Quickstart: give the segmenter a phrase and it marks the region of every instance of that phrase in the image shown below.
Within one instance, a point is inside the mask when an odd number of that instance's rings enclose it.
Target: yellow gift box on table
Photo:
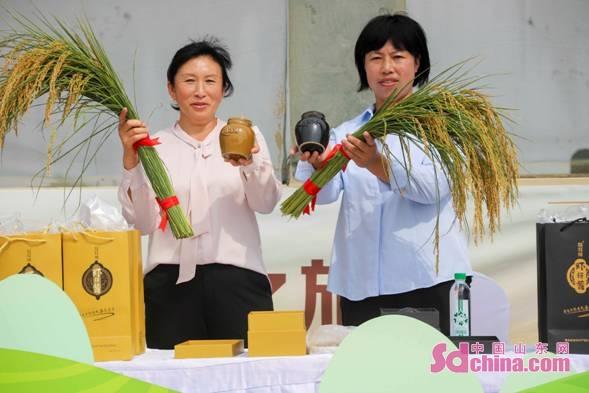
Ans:
[[[199,358],[222,357],[233,357],[243,352],[244,345],[243,340],[235,339],[219,339],[217,340],[189,340],[175,346],[175,358]]]
[[[28,233],[5,236],[0,236],[0,280],[14,274],[38,274],[52,281],[63,289],[62,262],[62,247],[61,234]]]
[[[135,355],[145,351],[145,332],[143,292],[143,278],[141,260],[140,235],[138,231],[132,231],[86,232],[66,232],[62,233],[63,249],[64,289],[78,308],[87,329],[93,349],[95,361],[122,360],[129,360]]]
[[[306,355],[306,332],[303,311],[255,311],[248,314],[248,356],[285,356]]]

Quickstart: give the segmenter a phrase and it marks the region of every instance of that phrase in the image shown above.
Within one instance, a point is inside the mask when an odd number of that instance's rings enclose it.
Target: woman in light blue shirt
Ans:
[[[395,158],[390,164],[390,177],[383,166],[382,146],[365,133],[365,142],[350,135],[368,121],[395,89],[405,86],[398,96],[400,101],[411,94],[414,86],[420,87],[428,81],[430,63],[425,34],[418,23],[403,14],[375,16],[362,30],[355,47],[355,60],[360,80],[360,91],[368,88],[374,93],[374,102],[357,116],[332,130],[329,144],[341,143],[351,160],[345,172],[341,172],[317,194],[317,204],[333,203],[343,194],[336,230],[328,283],[329,290],[341,297],[342,321],[344,325],[357,325],[382,314],[380,309],[411,307],[419,308],[434,307],[439,311],[441,332],[449,334],[449,292],[455,272],[472,273],[468,257],[467,242],[456,219],[447,179],[438,163],[428,158],[418,146],[410,145],[411,170],[409,177],[403,165],[403,157],[398,136],[388,136],[386,142]],[[300,180],[306,180],[323,161],[325,155],[303,153],[294,176]],[[435,270],[434,231],[438,216],[440,228],[439,261],[439,273]]]

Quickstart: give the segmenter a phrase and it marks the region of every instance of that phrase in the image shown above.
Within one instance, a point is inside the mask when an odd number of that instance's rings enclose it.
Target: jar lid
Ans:
[[[228,123],[234,123],[243,124],[247,126],[251,126],[252,124],[251,120],[248,119],[244,117],[232,117],[228,119]]]
[[[325,120],[325,115],[322,113],[318,111],[306,111],[308,112],[304,112],[301,116],[301,119],[304,119],[310,117],[315,117]]]

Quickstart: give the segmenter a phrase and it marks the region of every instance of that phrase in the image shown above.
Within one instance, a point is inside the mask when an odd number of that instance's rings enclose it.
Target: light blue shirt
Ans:
[[[386,141],[394,157],[391,167],[392,174],[390,183],[383,182],[366,169],[358,167],[353,161],[349,162],[345,172],[340,171],[317,195],[317,204],[327,204],[337,201],[341,192],[343,193],[336,229],[327,288],[332,292],[354,301],[374,296],[401,293],[432,286],[445,281],[453,280],[455,271],[472,274],[466,239],[455,216],[448,182],[439,164],[435,163],[415,144],[409,143],[411,170],[409,178],[402,163],[410,157],[403,157],[398,136],[389,135]],[[372,105],[356,117],[331,130],[330,145],[345,139],[346,134],[355,132],[373,116]],[[439,274],[435,272],[434,232],[438,212],[440,229],[439,260]],[[298,180],[305,181],[313,172],[313,167],[307,162],[299,161],[295,175]],[[322,214],[320,207],[312,214]]]

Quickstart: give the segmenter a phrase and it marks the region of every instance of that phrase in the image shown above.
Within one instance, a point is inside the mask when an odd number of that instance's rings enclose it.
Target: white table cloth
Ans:
[[[332,355],[327,354],[285,357],[264,357],[248,358],[245,353],[233,358],[183,359],[173,359],[174,351],[150,350],[136,357],[131,361],[96,362],[97,366],[128,376],[182,392],[215,393],[221,392],[242,393],[313,393],[317,391],[320,379]]]
[[[95,363],[100,367],[134,378],[186,393],[316,393],[322,376],[332,356],[328,354],[315,354],[304,356],[280,357],[263,357],[248,358],[246,353],[232,358],[188,359],[173,359],[174,351],[150,350],[136,357],[131,361],[116,361]],[[486,393],[497,393],[507,377],[506,373],[491,372],[475,373]],[[575,372],[589,371],[589,355],[569,355],[571,360],[571,369]]]

